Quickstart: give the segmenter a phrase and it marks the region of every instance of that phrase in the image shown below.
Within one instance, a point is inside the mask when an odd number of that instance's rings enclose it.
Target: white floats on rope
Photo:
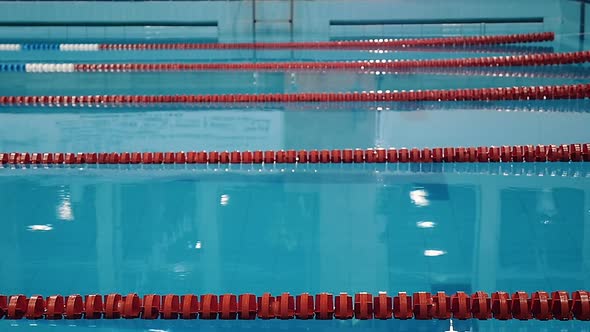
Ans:
[[[71,51],[100,51],[100,44],[36,44],[4,44],[0,43],[0,51],[11,51],[34,50],[48,50]]]
[[[101,44],[60,44],[59,46],[59,50],[62,51],[99,51],[99,45]]]
[[[22,48],[21,44],[0,44],[0,51],[21,51]]]
[[[52,64],[46,63],[30,63],[25,65],[25,72],[32,73],[62,73],[60,72],[66,73],[75,72],[75,67],[73,63]]]

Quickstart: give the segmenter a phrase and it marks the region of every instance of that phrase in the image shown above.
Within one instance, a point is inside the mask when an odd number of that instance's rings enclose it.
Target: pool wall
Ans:
[[[252,36],[252,32],[291,31],[287,20],[290,15],[290,1],[266,1],[256,1],[256,28],[253,23],[253,1],[116,1],[112,2],[96,1],[0,1],[0,39],[25,38],[67,39],[86,38],[107,39],[136,38],[163,39],[170,38],[215,38],[221,40],[230,40],[237,35]],[[340,1],[321,0],[315,1],[295,1],[293,7],[293,34],[321,40],[346,36],[419,36],[448,34],[483,34],[504,33],[508,30],[515,33],[547,30],[578,31],[581,5],[575,2],[543,1],[528,0],[470,1],[452,0],[441,2],[437,0],[415,1],[404,0]]]
[[[451,111],[440,110],[407,112],[385,111],[348,112],[344,111],[282,111],[278,108],[274,110],[266,110],[242,112],[228,109],[223,112],[216,110],[200,110],[193,112],[178,110],[142,112],[103,109],[104,114],[65,113],[59,114],[51,113],[0,114],[0,121],[4,126],[4,135],[0,140],[0,151],[55,152],[104,151],[178,151],[223,150],[292,149],[329,149],[381,147],[411,147],[459,146],[467,144],[474,146],[524,144],[556,144],[587,141],[587,125],[590,121],[590,113],[532,112],[510,109],[504,111],[467,109]],[[416,134],[426,131],[430,133],[425,135]]]

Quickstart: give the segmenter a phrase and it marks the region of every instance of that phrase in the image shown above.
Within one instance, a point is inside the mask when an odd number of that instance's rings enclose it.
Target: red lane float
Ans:
[[[180,308],[180,318],[185,319],[194,319],[198,316],[200,307],[199,306],[198,296],[191,294],[186,294],[181,297]]]
[[[199,318],[209,320],[216,319],[219,311],[219,300],[217,295],[211,294],[201,295],[200,301],[199,314]]]
[[[579,51],[581,52],[558,53],[544,53],[510,56],[445,59],[411,60],[370,60],[335,62],[290,62],[226,63],[159,63],[143,64],[139,63],[84,64],[73,64],[75,72],[165,72],[214,71],[269,71],[302,70],[306,71],[319,70],[359,70],[363,71],[380,70],[396,70],[396,71],[421,68],[448,68],[471,67],[498,67],[521,66],[547,66],[586,63],[590,61],[590,51]]]
[[[163,296],[163,303],[161,307],[161,319],[177,319],[180,309],[180,299],[178,295],[170,294]]]
[[[295,311],[295,318],[304,320],[311,319],[314,317],[314,297],[308,293],[304,293],[296,296]]]
[[[354,307],[354,312],[355,318],[363,320],[372,319],[374,312],[373,307],[374,309],[373,295],[364,292],[355,294]]]
[[[256,318],[257,314],[257,300],[255,294],[239,294],[238,305],[239,309],[237,317],[241,320],[252,320]]]
[[[375,319],[385,320],[392,319],[393,315],[393,302],[392,297],[388,296],[387,293],[382,291],[383,292],[379,292],[378,296],[374,297],[374,301],[373,305],[374,309],[374,315]]]
[[[426,163],[459,162],[481,163],[492,162],[585,162],[590,161],[590,143],[575,144],[549,145],[538,145],[490,147],[457,147],[413,149],[378,148],[360,149],[350,150],[300,150],[258,151],[231,151],[172,152],[116,153],[36,153],[18,152],[6,153],[0,152],[0,164],[23,165],[86,164],[229,164],[320,163],[340,164],[345,163]]]
[[[81,295],[75,294],[77,295],[72,295],[68,296],[66,301],[64,318],[69,319],[78,319],[82,318],[84,310],[84,304]],[[60,319],[59,315],[54,315],[53,318]]]
[[[35,295],[37,296],[32,296],[28,299],[27,303],[27,307],[25,315],[25,318],[30,319],[40,319],[44,318],[44,316],[46,309],[46,305],[44,297]]]
[[[427,320],[433,318],[433,299],[430,292],[419,292],[413,294],[413,313],[415,318],[419,320]]]
[[[340,293],[335,299],[334,318],[342,320],[352,319],[354,314],[352,297],[345,293]]]
[[[84,314],[85,318],[90,319],[97,319],[101,318],[104,311],[104,307],[103,303],[102,296],[97,294],[86,295],[84,302]]]
[[[382,39],[339,41],[307,42],[267,42],[245,43],[203,43],[131,44],[99,44],[98,49],[104,51],[123,50],[127,51],[152,50],[180,50],[225,49],[364,49],[387,48],[425,47],[448,46],[466,46],[489,45],[523,43],[553,41],[555,36],[553,32],[543,32],[541,33],[535,33],[503,35],[460,37],[427,38],[413,39]]]
[[[155,319],[160,316],[161,302],[161,295],[150,294],[148,295],[144,295],[143,300],[143,317],[141,318],[148,319]]]
[[[579,320],[590,320],[590,293],[586,291],[577,291],[572,294],[572,312],[575,318]]]
[[[463,320],[472,318],[482,320],[494,319],[504,320],[513,319],[528,320],[533,318],[539,320],[590,320],[590,307],[589,292],[579,290],[570,294],[564,291],[555,291],[550,294],[542,291],[534,292],[530,298],[527,293],[520,291],[511,295],[505,292],[495,292],[490,295],[482,291],[469,294],[460,291],[448,296],[442,291],[433,295],[428,292],[418,292],[411,295],[401,291],[393,298],[385,292],[380,292],[377,296],[364,292],[352,296],[346,293],[336,295],[321,293],[314,296],[306,293],[295,296],[285,292],[276,297],[267,292],[258,298],[253,294],[225,294],[221,295],[209,294],[201,295],[187,294],[182,296],[171,294],[163,296],[152,294],[141,296],[134,293],[123,296],[119,294],[100,295],[96,294],[84,296],[72,295],[65,297],[59,295],[49,296],[46,300],[38,294],[28,298],[24,295],[0,296],[0,313],[8,319],[126,319],[200,319],[209,320],[216,319],[227,320],[278,319],[287,320],[291,319],[346,320],[354,318],[362,320],[374,319],[427,320],[436,319],[445,320],[451,318]]]
[[[275,314],[273,308],[273,303],[275,302],[275,298],[269,293],[264,293],[262,296],[257,299],[258,306],[257,308],[258,318],[266,320],[269,319],[275,318]]]
[[[11,319],[20,319],[24,317],[27,311],[27,298],[23,295],[15,295],[10,297],[8,301],[6,313],[6,318]]]
[[[236,295],[230,294],[225,294],[220,296],[219,301],[219,308],[220,306],[219,314],[219,319],[226,320],[233,320],[237,318],[237,299]]]
[[[260,94],[194,95],[167,95],[161,96],[117,95],[95,96],[75,96],[66,98],[65,96],[41,96],[33,97],[11,96],[0,96],[0,106],[41,106],[64,107],[91,106],[140,106],[185,103],[193,104],[230,103],[270,103],[283,102],[287,103],[308,102],[336,102],[340,103],[359,102],[386,102],[447,101],[488,101],[511,100],[578,99],[590,98],[590,84],[579,84],[575,85],[547,86],[532,86],[497,88],[463,89],[451,90],[386,91],[323,93]]]
[[[437,294],[432,297],[432,309],[433,313],[432,314],[433,318],[440,319],[450,319],[451,315],[451,307],[450,296],[448,296],[443,292],[437,292]]]
[[[511,306],[511,302],[510,295],[505,292],[493,292],[491,301],[492,309],[492,313],[494,318],[500,320],[505,320],[512,319],[512,313],[510,308]]]
[[[47,298],[46,302],[46,306],[45,315],[46,319],[61,319],[65,312],[66,308],[66,304],[65,304],[63,296],[59,295],[55,295]],[[41,311],[41,316],[43,313]]]

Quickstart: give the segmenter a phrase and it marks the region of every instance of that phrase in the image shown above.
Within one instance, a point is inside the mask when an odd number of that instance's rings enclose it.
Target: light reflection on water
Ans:
[[[283,172],[231,170],[219,174],[201,167],[199,172],[185,168],[162,167],[93,168],[86,174],[69,168],[12,170],[0,169],[3,222],[0,227],[6,236],[1,246],[13,253],[0,263],[0,269],[18,272],[19,278],[3,273],[0,278],[8,293],[81,293],[95,291],[196,293],[253,292],[355,292],[463,290],[505,291],[564,288],[570,291],[586,288],[587,271],[581,270],[587,249],[584,230],[588,214],[589,178],[572,175],[589,173],[587,164],[555,164],[519,165],[570,176],[541,177],[534,171],[525,176],[504,175],[447,164],[448,172],[383,170],[377,174],[370,168],[350,166],[314,165],[312,171]],[[63,204],[64,197],[68,197],[75,219],[65,223],[54,208]],[[36,209],[21,209],[17,203],[25,201]],[[80,280],[57,277],[80,274],[86,276]],[[568,239],[557,246],[549,245],[557,238]],[[562,173],[568,167],[575,167],[575,172]]]

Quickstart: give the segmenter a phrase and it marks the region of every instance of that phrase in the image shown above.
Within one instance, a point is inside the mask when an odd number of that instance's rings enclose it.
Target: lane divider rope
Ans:
[[[89,72],[107,72],[111,73],[124,72],[177,72],[200,71],[268,71],[301,70],[309,71],[316,70],[359,70],[363,71],[372,70],[405,70],[415,68],[449,68],[472,67],[547,66],[585,63],[590,61],[590,51],[579,51],[581,52],[557,53],[543,53],[526,55],[510,56],[423,60],[367,60],[338,62],[334,61],[328,62],[273,62],[251,63],[104,63],[83,63],[79,64],[69,63],[28,63],[24,64],[12,63],[0,63],[0,72],[54,73]]]
[[[381,49],[358,49],[362,52],[377,53],[401,52],[403,51],[414,52],[434,52],[457,53],[488,53],[511,54],[554,53],[554,48],[550,46],[526,46],[515,44],[485,44],[481,45],[429,46],[409,46],[401,48]],[[22,51],[23,47],[27,50],[60,51],[60,45],[70,45],[65,47],[70,49],[70,51],[76,50],[85,51],[96,51],[95,46],[100,44],[0,44],[0,51]]]
[[[506,35],[474,36],[432,38],[398,39],[383,39],[311,42],[266,42],[244,43],[135,43],[113,44],[106,43],[98,44],[0,44],[0,51],[43,50],[74,51],[106,51],[123,50],[127,51],[154,50],[186,50],[209,49],[352,49],[385,48],[427,47],[446,46],[466,46],[489,45],[524,43],[553,41],[555,36],[553,32],[544,32],[540,33],[531,33]]]
[[[458,162],[477,162],[481,163],[494,162],[584,162],[590,161],[590,142],[581,144],[494,146],[490,147],[482,146],[478,147],[412,148],[388,148],[314,150],[275,150],[237,151],[143,152],[129,152],[52,153],[36,153],[22,152],[0,153],[0,164],[26,165],[35,164],[240,164],[307,163],[329,163],[333,164],[350,163],[425,163]]]
[[[501,291],[489,294],[480,290],[470,295],[460,290],[450,296],[441,291],[434,294],[427,292],[408,293],[400,292],[394,297],[384,292],[374,295],[363,292],[352,295],[345,293],[336,294],[322,293],[314,295],[304,293],[296,296],[286,293],[276,296],[266,293],[259,296],[252,294],[225,294],[221,295],[209,294],[198,296],[193,294],[179,295],[170,294],[166,295],[149,294],[142,297],[135,293],[124,295],[114,293],[103,296],[99,294],[62,296],[54,295],[46,297],[35,295],[28,298],[24,295],[0,296],[0,318],[5,315],[7,319],[115,319],[188,319],[221,320],[288,319],[345,320],[353,319],[366,320],[370,319],[429,320],[434,319],[445,320],[451,318],[461,320],[473,319],[484,320],[492,319],[503,320],[515,319],[522,320],[534,319],[544,321],[555,319],[564,321],[575,319],[583,321],[590,321],[590,293],[581,290],[570,293],[563,291],[536,291],[530,295],[522,291],[511,294]]]
[[[479,67],[429,68],[399,68],[386,70],[373,68],[366,70],[350,71],[358,74],[377,75],[414,75],[418,74],[425,75],[454,76],[475,76],[498,77],[552,78],[569,79],[579,79],[581,80],[590,79],[590,68],[551,66],[538,65],[533,67],[524,67],[520,66],[510,67],[501,66]],[[101,73],[134,73],[155,72],[153,71],[144,71],[108,70],[102,69],[96,64],[96,70],[91,69],[90,64],[87,71],[78,71],[67,68],[60,68],[59,65],[71,65],[69,64],[39,64],[30,65],[40,65],[35,69],[30,70],[32,71],[25,70],[25,64],[0,64],[0,72],[46,73],[96,72]],[[166,73],[188,73],[193,72],[192,70],[167,70]],[[317,69],[296,69],[294,70],[284,70],[284,72],[304,71],[311,72]],[[256,71],[268,71],[279,72],[283,70],[264,70],[256,69]],[[50,65],[48,68],[44,65]]]
[[[60,107],[66,106],[135,105],[140,106],[158,104],[185,103],[195,104],[210,103],[258,103],[281,102],[291,103],[300,102],[380,102],[433,101],[481,101],[514,100],[576,99],[585,99],[590,97],[590,84],[578,84],[576,85],[544,86],[465,89],[447,90],[374,91],[325,93],[248,94],[192,95],[99,95],[77,96],[0,96],[0,106],[47,106]]]

